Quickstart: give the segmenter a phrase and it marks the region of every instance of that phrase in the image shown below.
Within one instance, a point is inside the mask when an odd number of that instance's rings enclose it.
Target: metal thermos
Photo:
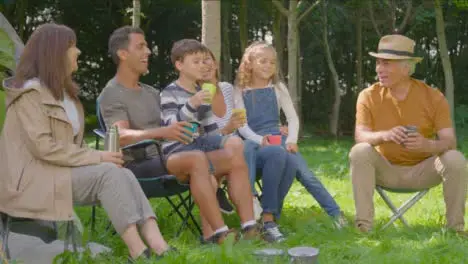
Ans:
[[[119,134],[118,127],[115,125],[114,125],[110,127],[106,134],[105,146],[104,147],[106,151],[114,152],[118,152],[120,151]]]

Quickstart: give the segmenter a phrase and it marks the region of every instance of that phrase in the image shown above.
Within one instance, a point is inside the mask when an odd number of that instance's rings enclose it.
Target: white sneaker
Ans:
[[[261,217],[263,209],[262,208],[257,196],[254,196],[253,201],[254,216],[256,220],[259,220]]]

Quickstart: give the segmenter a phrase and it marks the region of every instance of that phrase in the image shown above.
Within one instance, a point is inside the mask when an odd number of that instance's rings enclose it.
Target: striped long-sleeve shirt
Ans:
[[[211,105],[201,105],[197,108],[193,107],[189,102],[189,98],[193,96],[194,94],[177,85],[174,81],[164,89],[161,94],[161,119],[164,126],[168,126],[173,123],[181,121],[194,122],[199,124],[204,134],[215,134],[219,132],[218,127],[212,113]],[[183,144],[176,141],[167,141],[163,143],[163,151],[168,154]],[[200,87],[197,87],[197,91],[199,91]]]
[[[220,82],[219,81],[218,86],[223,95],[225,104],[226,106],[226,111],[224,116],[220,117],[213,115],[215,121],[220,129],[224,128],[229,122],[231,118],[232,114],[232,111],[234,107],[233,88],[232,84],[231,84],[227,82]]]

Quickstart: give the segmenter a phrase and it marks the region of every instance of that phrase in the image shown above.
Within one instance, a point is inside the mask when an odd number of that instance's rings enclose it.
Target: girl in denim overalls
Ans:
[[[280,128],[280,109],[283,111],[287,119],[288,127],[288,136],[282,136],[282,144],[289,153],[288,157],[296,167],[296,177],[321,206],[334,220],[334,224],[337,228],[341,228],[347,224],[339,206],[320,181],[308,167],[306,162],[299,152],[297,143],[299,128],[299,121],[290,96],[286,87],[283,83],[279,81],[277,70],[277,58],[275,49],[270,45],[263,42],[256,42],[249,46],[244,53],[237,75],[235,91],[235,108],[245,108],[247,112],[247,125],[238,129],[241,136],[245,138],[253,141],[262,146],[266,146],[270,144],[268,140],[268,135],[281,135]]]
[[[261,207],[262,231],[263,239],[269,242],[280,242],[285,239],[276,222],[280,215],[284,199],[290,188],[294,179],[295,171],[294,166],[288,164],[288,153],[282,146],[269,146],[261,147],[256,143],[247,139],[244,143],[244,153],[249,170],[249,177],[255,179],[257,170],[261,171],[263,188],[261,200]],[[234,133],[237,129],[245,124],[245,120],[233,112],[234,99],[232,95],[234,91],[232,85],[226,82],[219,82],[217,71],[217,64],[215,58],[211,52],[208,52],[204,61],[205,65],[209,66],[202,82],[209,82],[217,85],[217,90],[212,103],[214,119],[223,133],[228,134]],[[255,190],[253,181],[251,186],[253,191]]]

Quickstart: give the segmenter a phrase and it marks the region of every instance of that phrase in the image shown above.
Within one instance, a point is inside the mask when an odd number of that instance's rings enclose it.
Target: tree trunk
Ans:
[[[360,6],[357,11],[356,20],[356,68],[357,80],[356,84],[357,86],[357,90],[360,91],[363,89],[363,74],[362,63],[363,59],[362,48],[363,50],[362,43],[362,9]]]
[[[278,64],[278,68],[280,73],[283,77],[284,74],[283,69],[283,55],[284,47],[282,31],[282,23],[283,19],[281,14],[277,9],[273,12],[275,13],[272,30],[273,36],[273,43],[275,47],[277,55]]]
[[[299,64],[298,57],[301,55],[298,53],[299,43],[299,24],[301,20],[309,14],[320,1],[316,1],[316,3],[308,7],[306,11],[304,11],[299,15],[300,11],[298,7],[300,1],[296,0],[289,0],[289,10],[285,9],[284,5],[278,0],[273,0],[272,2],[277,8],[279,12],[288,18],[287,46],[288,52],[288,86],[291,98],[295,109],[299,117],[300,124],[302,121],[302,110],[300,106],[301,98],[300,99],[301,94],[299,82],[300,76],[298,71],[299,69]]]
[[[302,85],[303,87],[302,78],[302,64],[301,57],[302,59],[300,40],[299,27],[296,32],[297,48],[297,107],[298,111],[297,112],[299,120],[300,125],[300,129],[299,134],[302,135],[304,125],[303,127],[302,108]]]
[[[221,49],[221,26],[220,28],[221,20],[220,14],[221,10],[221,5],[220,1],[204,0],[202,2],[202,41],[213,53],[217,61],[220,61]]]
[[[287,40],[288,46],[288,86],[292,101],[296,110],[299,116],[301,112],[298,106],[299,100],[298,96],[297,83],[297,79],[298,77],[297,72],[297,68],[298,64],[297,61],[298,57],[298,53],[297,30],[298,30],[297,23],[297,10],[298,0],[290,0],[289,5],[288,28],[288,36]]]
[[[141,9],[140,0],[133,0],[133,4],[132,21],[132,26],[135,27],[139,27],[140,25]]]
[[[241,53],[243,53],[247,47],[248,37],[248,33],[247,22],[248,24],[247,17],[247,0],[241,0],[240,3],[240,8],[238,20],[239,26],[240,39],[241,49]]]
[[[332,135],[336,137],[338,135],[339,113],[341,101],[341,93],[339,83],[339,78],[332,58],[330,49],[328,41],[328,28],[327,9],[326,2],[323,2],[323,41],[327,63],[332,76],[334,91],[334,100],[330,117],[330,123],[329,128]]]
[[[453,73],[446,41],[445,29],[443,13],[442,7],[439,0],[435,0],[436,29],[439,47],[439,52],[441,59],[444,73],[445,85],[445,95],[447,99],[450,106],[450,110],[452,119],[453,121],[454,113],[454,86]]]
[[[232,2],[228,1],[221,2],[222,18],[222,42],[221,67],[222,79],[229,82],[233,82],[232,72],[231,53],[230,35],[231,19],[232,16],[231,11],[231,3]]]

